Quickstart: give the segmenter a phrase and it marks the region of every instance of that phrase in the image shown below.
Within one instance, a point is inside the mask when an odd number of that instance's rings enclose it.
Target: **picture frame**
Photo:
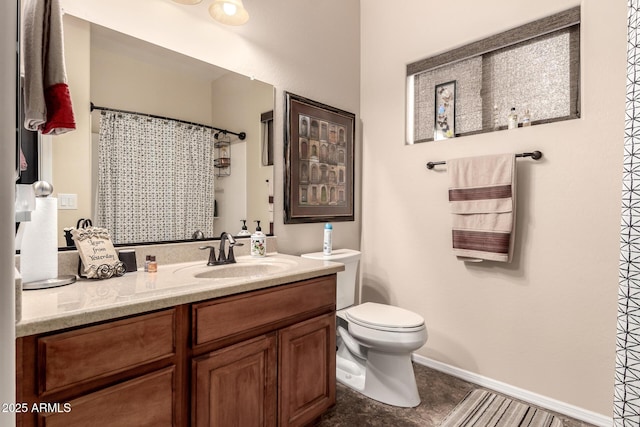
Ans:
[[[285,91],[285,133],[284,137],[285,151],[284,203],[285,211],[284,224],[323,222],[354,221],[354,164],[355,114],[308,99]]]
[[[456,92],[456,81],[455,80],[436,85],[434,91],[435,96],[434,109],[434,140],[450,139],[455,137],[455,114]]]

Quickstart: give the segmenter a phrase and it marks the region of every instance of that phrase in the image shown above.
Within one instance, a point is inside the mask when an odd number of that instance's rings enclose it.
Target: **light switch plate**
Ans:
[[[68,194],[58,193],[58,210],[77,210],[78,208],[77,198],[77,194]]]

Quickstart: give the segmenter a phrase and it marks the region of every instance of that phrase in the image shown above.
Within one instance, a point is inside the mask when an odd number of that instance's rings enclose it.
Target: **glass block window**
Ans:
[[[579,60],[580,12],[578,7],[491,37],[440,55],[407,65],[407,143],[433,141],[439,105],[436,105],[436,86],[455,81],[454,101],[446,106],[453,110],[454,124],[454,133],[456,137],[491,131],[506,129],[509,112],[513,106],[521,121],[525,111],[529,113],[530,123],[534,125],[579,117]]]

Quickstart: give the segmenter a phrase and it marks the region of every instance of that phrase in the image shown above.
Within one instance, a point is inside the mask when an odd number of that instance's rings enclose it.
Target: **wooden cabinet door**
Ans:
[[[272,427],[276,425],[276,366],[276,333],[271,333],[197,357],[192,362],[193,383],[192,388],[192,425],[199,427]]]
[[[309,423],[318,417],[329,408],[335,404],[336,395],[335,322],[335,313],[321,316],[290,326],[279,331],[279,363],[278,367],[279,385],[279,426],[301,426]]]

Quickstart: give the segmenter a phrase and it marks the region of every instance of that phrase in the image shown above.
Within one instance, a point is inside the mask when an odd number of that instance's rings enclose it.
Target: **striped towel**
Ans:
[[[515,227],[515,154],[503,154],[488,156],[447,160],[447,167],[450,179],[449,198],[453,222],[452,234],[454,254],[463,260],[470,261],[488,260],[506,262],[511,262]]]

